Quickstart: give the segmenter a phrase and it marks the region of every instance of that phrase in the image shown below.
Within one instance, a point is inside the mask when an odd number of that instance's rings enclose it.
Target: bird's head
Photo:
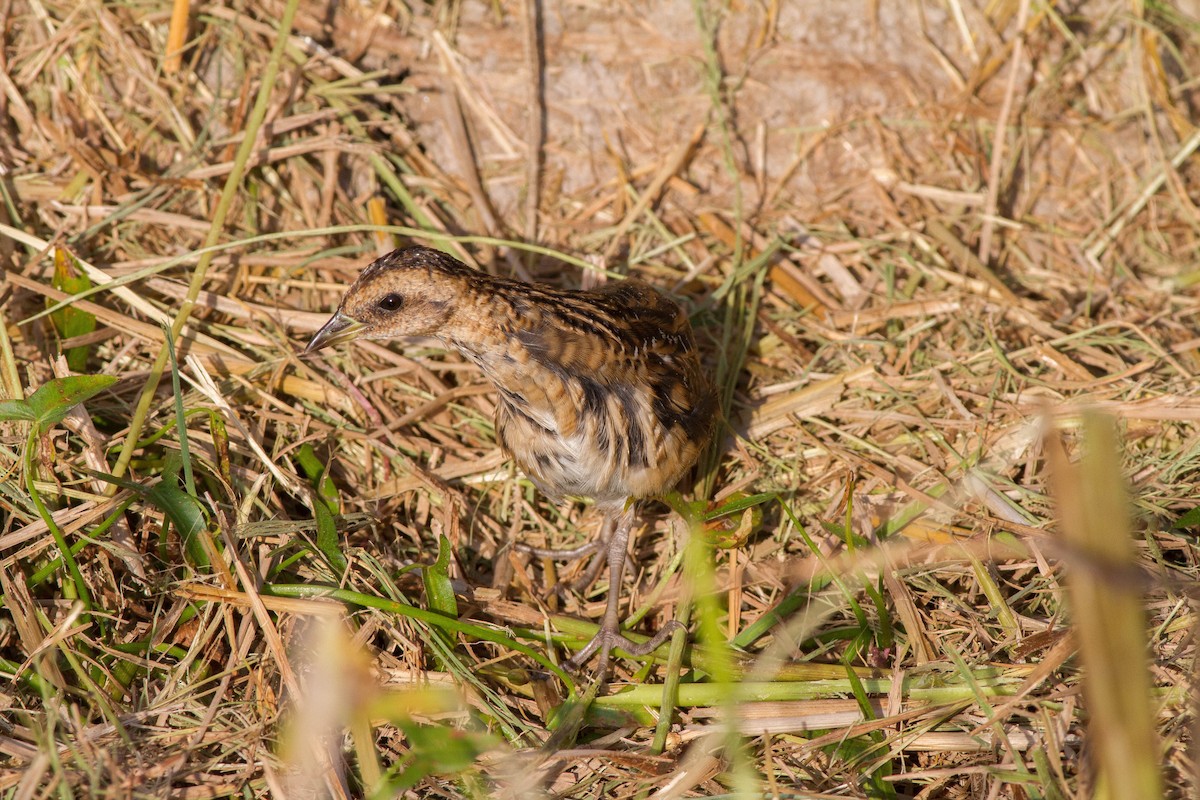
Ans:
[[[472,272],[466,265],[438,251],[419,246],[394,251],[370,264],[347,291],[334,315],[318,330],[306,348],[307,352],[359,338],[379,339],[437,334],[444,327],[453,314],[464,283]]]

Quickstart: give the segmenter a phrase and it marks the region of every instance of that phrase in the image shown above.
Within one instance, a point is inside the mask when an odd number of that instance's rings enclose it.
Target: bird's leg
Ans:
[[[579,546],[567,549],[539,548],[521,543],[513,545],[520,552],[527,553],[536,557],[567,561],[581,558],[590,554],[595,554],[582,577],[568,585],[575,591],[586,591],[594,582],[606,560],[605,544],[610,537],[615,519],[612,515],[605,515],[596,539]],[[555,587],[556,591],[565,584],[560,584]]]
[[[646,655],[658,648],[673,632],[683,626],[678,621],[672,621],[645,643],[635,643],[621,634],[619,612],[622,580],[627,553],[627,547],[634,517],[633,505],[617,515],[608,514],[604,526],[612,529],[606,548],[609,571],[609,584],[604,618],[600,629],[581,651],[566,662],[569,669],[578,669],[598,651],[600,656],[596,680],[603,681],[607,672],[610,652],[616,645],[632,655]]]
[[[578,559],[595,552],[600,548],[601,541],[594,540],[573,548],[545,548],[537,547],[523,543],[515,543],[514,548],[521,552],[529,554],[539,558],[548,558],[566,561]]]
[[[612,515],[605,515],[596,538],[581,545],[571,548],[541,548],[522,543],[517,543],[513,546],[520,552],[527,553],[539,558],[548,558],[563,561],[568,561],[578,559],[596,552],[601,549],[611,533],[613,521]]]

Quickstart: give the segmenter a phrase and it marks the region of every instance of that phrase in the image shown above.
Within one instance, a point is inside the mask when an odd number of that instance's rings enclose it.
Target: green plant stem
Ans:
[[[24,669],[22,664],[2,658],[0,658],[0,677],[13,684],[27,688],[44,695],[51,693],[55,690],[35,671],[31,669]]]
[[[85,612],[89,612],[94,608],[88,588],[64,534],[54,521],[52,514],[43,502],[36,487],[36,460],[34,456],[37,444],[38,428],[34,425],[26,442],[25,455],[26,487],[31,499],[39,515],[46,524],[61,554],[62,561],[67,567],[78,598],[84,606]],[[89,615],[85,614],[83,619],[87,619]]]
[[[121,518],[133,500],[131,498],[118,506],[115,511],[95,528],[89,531],[86,538],[82,539],[69,547],[73,556],[86,547],[89,543],[113,525],[117,519]],[[31,589],[39,585],[60,569],[63,563],[61,558],[55,558],[32,573],[26,581],[26,585]],[[0,598],[0,608],[3,608],[3,598]]]
[[[655,728],[655,733],[651,748],[651,753],[660,754],[665,750],[674,715],[679,703],[679,688],[681,680],[681,670],[687,645],[692,600],[689,596],[682,599],[677,606],[676,619],[685,627],[680,629],[672,636],[661,694],[658,717]]]
[[[867,694],[886,697],[893,688],[893,678],[859,678],[855,681],[845,679],[795,682],[782,681],[723,684],[717,683],[683,683],[679,686],[678,703],[681,707],[727,707],[731,702],[736,705],[754,702],[771,703],[835,698],[853,694],[856,681]],[[960,683],[944,686],[923,686],[921,676],[906,676],[900,688],[904,699],[934,705],[952,704],[977,701],[981,698],[1010,698],[1017,690],[1018,682],[1003,683],[992,680],[986,685]],[[662,687],[653,684],[627,685],[612,693],[596,699],[596,706],[607,708],[655,707],[661,700]]]
[[[276,87],[276,79],[288,41],[299,0],[288,0],[279,23],[276,41],[261,80],[258,95],[243,132],[243,137],[216,208],[204,245],[205,249],[193,272],[186,296],[171,326],[169,335],[172,342],[177,341],[191,314],[203,285],[212,257],[212,251],[206,249],[216,245],[221,235],[225,221],[241,183],[250,155],[258,145],[257,138],[268,109],[271,96]],[[167,347],[159,351],[131,419],[129,429],[113,469],[113,476],[122,477],[127,469],[146,421],[168,357]],[[113,483],[107,490],[115,494],[117,486]]]
[[[172,391],[174,398],[175,417],[179,433],[178,440],[186,493],[195,499],[197,495],[190,454],[185,413],[182,395],[178,364],[173,339],[164,326],[165,343],[171,365]]]
[[[417,620],[444,630],[503,645],[530,657],[563,680],[570,691],[574,691],[574,680],[563,670],[542,654],[502,633],[480,625],[468,623],[437,613],[383,598],[366,595],[348,590],[321,586],[286,584],[264,584],[261,593],[274,596],[298,598],[328,598],[365,607],[371,607]]]

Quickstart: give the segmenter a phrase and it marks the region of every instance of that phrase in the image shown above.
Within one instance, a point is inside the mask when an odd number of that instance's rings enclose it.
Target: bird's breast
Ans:
[[[543,492],[554,497],[571,496],[591,497],[601,506],[619,506],[627,499],[657,495],[669,490],[695,461],[704,442],[691,442],[682,428],[666,428],[658,424],[650,400],[627,388],[588,387],[586,380],[576,391],[562,390],[566,397],[576,396],[571,431],[560,430],[550,415],[513,401],[511,392],[501,392],[496,424],[500,444]],[[530,386],[529,394],[539,391]]]

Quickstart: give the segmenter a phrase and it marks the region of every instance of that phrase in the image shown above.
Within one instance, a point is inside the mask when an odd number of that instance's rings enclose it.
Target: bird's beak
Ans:
[[[314,352],[328,346],[352,340],[357,337],[366,325],[348,316],[339,310],[319,329],[305,349],[305,353]]]

